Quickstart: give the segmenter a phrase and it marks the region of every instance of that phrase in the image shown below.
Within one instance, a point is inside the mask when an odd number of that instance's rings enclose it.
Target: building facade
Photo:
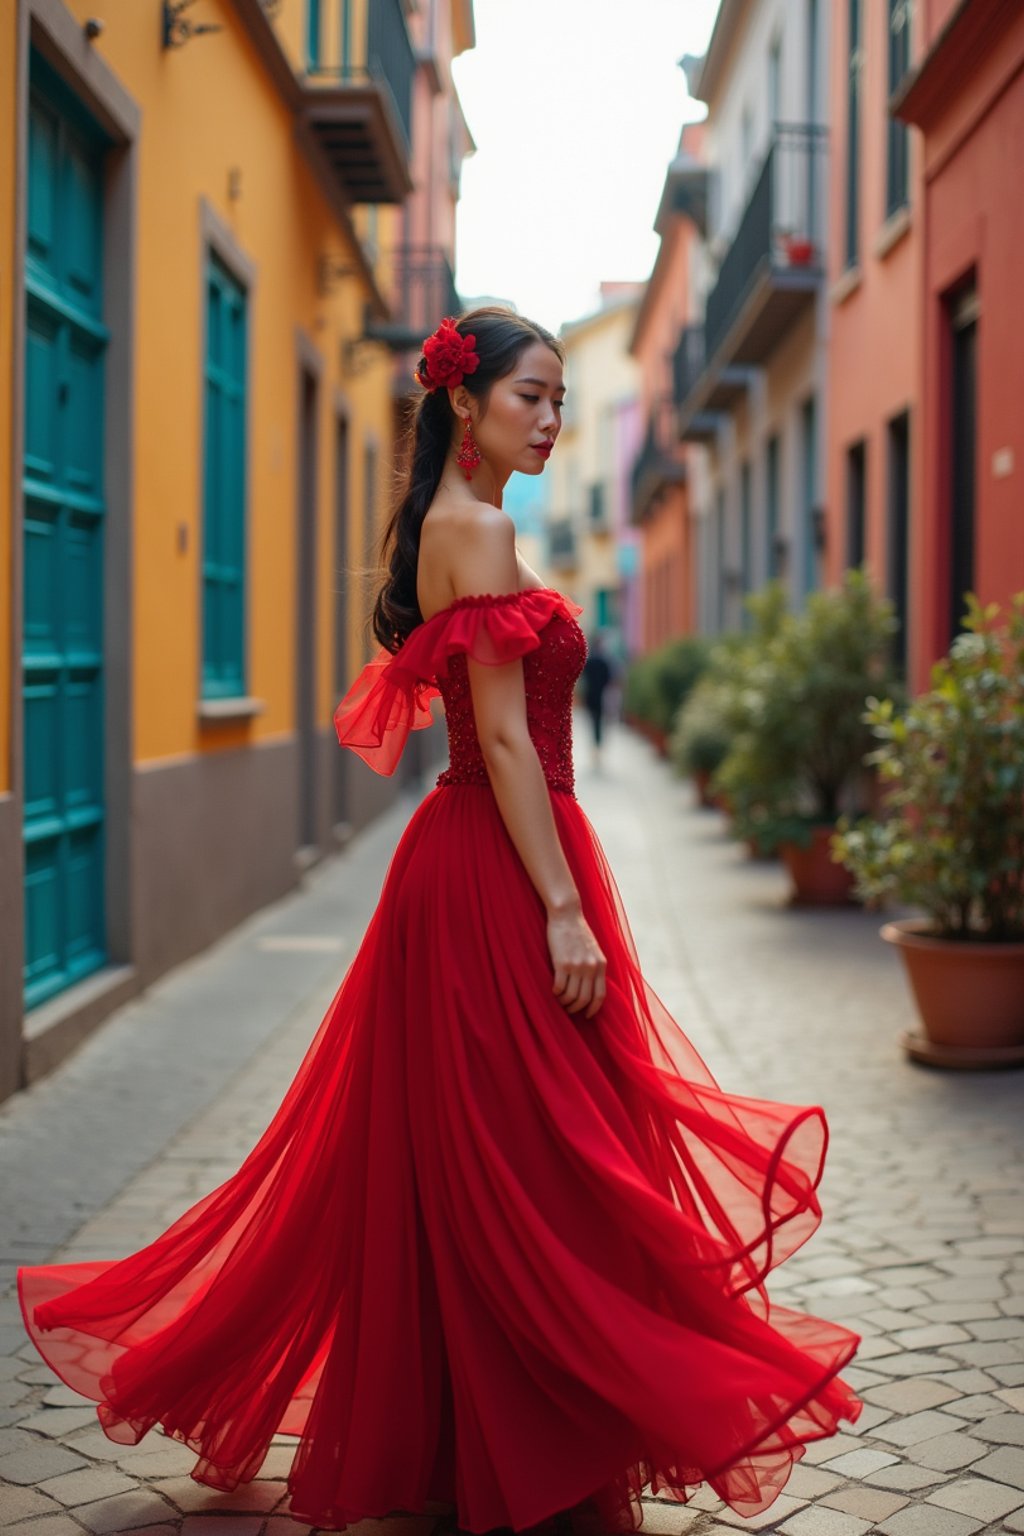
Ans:
[[[294,883],[305,867],[394,793],[335,747],[332,708],[372,646],[365,620],[378,539],[388,506],[397,419],[396,356],[438,322],[427,278],[412,275],[411,246],[431,246],[430,272],[450,270],[458,161],[469,145],[449,75],[450,56],[473,43],[470,0],[436,0],[408,17],[401,0],[203,0],[195,8],[110,0],[100,21],[82,0],[17,0],[0,23],[0,285],[0,586],[10,618],[0,634],[0,886],[0,1095],[43,1072],[121,1001]]]
[[[918,135],[890,114],[889,100],[909,69],[918,40],[914,35],[914,8],[905,0],[885,0],[885,4],[846,3],[836,8],[831,39],[830,93],[834,106],[831,136],[832,169],[829,208],[829,278],[830,324],[826,450],[826,574],[833,585],[845,569],[866,563],[878,587],[892,599],[900,625],[897,641],[900,661],[907,666],[911,642],[911,536],[920,526],[919,478],[914,466],[919,434],[921,253],[924,216]]]
[[[693,497],[701,537],[693,556],[697,569],[697,624],[708,634],[738,628],[745,622],[743,597],[772,577],[784,581],[794,607],[824,580],[824,433],[828,313],[825,289],[829,147],[826,78],[831,7],[822,0],[722,0],[705,57],[683,59],[691,95],[707,104],[702,167],[683,167],[672,180],[672,205],[692,220],[700,241],[694,265],[695,313],[679,339],[674,363],[678,433],[700,450],[699,494]]]
[[[1005,602],[1024,587],[1024,520],[1021,515],[1021,478],[1024,473],[1024,323],[1017,260],[1024,234],[1024,210],[1012,187],[1024,154],[1024,9],[1005,0],[921,0],[913,12],[920,29],[911,70],[893,94],[894,119],[920,130],[921,277],[917,321],[920,330],[919,421],[914,462],[920,510],[911,547],[911,670],[915,687],[925,687],[931,662],[945,651],[963,616],[965,591],[974,590],[983,602]]]
[[[693,220],[674,206],[676,187],[705,174],[700,159],[704,128],[696,123],[683,129],[677,156],[669,168],[655,226],[660,236],[659,252],[639,304],[630,349],[639,369],[639,398],[643,437],[634,461],[631,488],[631,516],[639,535],[640,600],[639,651],[651,651],[675,636],[693,631],[698,626],[696,549],[700,540],[692,494],[696,454],[679,439],[675,410],[673,355],[694,311],[692,288],[698,241]]]
[[[628,437],[622,426],[623,407],[637,396],[636,364],[627,352],[639,295],[639,284],[606,283],[601,286],[601,305],[594,313],[562,327],[560,334],[566,348],[566,403],[557,451],[551,458],[547,505],[547,565],[552,585],[568,592],[584,609],[580,622],[588,632],[605,630],[612,649],[624,650],[620,563],[615,532],[629,529],[628,480],[621,456]]]

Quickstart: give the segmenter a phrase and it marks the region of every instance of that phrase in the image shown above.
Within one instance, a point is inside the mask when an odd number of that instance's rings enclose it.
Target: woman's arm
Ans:
[[[595,1014],[605,995],[605,958],[582,912],[579,894],[559,839],[544,772],[527,728],[525,688],[521,659],[499,665],[480,664],[469,657],[467,663],[477,735],[499,811],[522,862],[547,911],[547,939],[554,971],[553,990],[570,1013],[585,1010],[587,1019]],[[519,588],[514,525],[504,512],[483,508],[453,556],[452,576],[457,596],[514,592]]]

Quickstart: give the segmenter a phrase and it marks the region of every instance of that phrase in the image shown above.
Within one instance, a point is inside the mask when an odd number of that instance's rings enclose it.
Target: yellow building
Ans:
[[[387,515],[407,348],[456,303],[451,268],[459,161],[471,146],[450,77],[450,58],[473,43],[472,0],[172,0],[17,0],[0,15],[0,580],[7,616],[0,634],[0,1088],[0,1097],[52,1064],[116,1004],[294,883],[305,867],[395,792],[336,746],[330,720],[335,703],[372,646],[365,625],[376,541]]]

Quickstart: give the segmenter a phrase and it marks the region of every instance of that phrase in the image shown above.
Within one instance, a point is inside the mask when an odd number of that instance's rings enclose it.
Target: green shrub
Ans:
[[[707,665],[707,642],[699,636],[681,636],[635,660],[628,669],[624,683],[623,706],[626,714],[661,731],[669,731],[674,716]]]
[[[623,710],[627,717],[645,723],[650,723],[654,716],[656,691],[653,653],[636,657],[628,666],[623,685]]]
[[[723,636],[710,647],[706,670],[675,715],[669,750],[678,772],[689,774],[703,769],[712,773],[711,791],[722,788],[717,772],[748,722],[750,702],[748,680],[758,660],[785,620],[787,597],[780,582],[772,582],[745,600],[751,623],[748,631]]]
[[[997,604],[982,608],[974,594],[967,594],[966,629],[932,670],[930,691],[914,699],[901,715],[892,698],[871,698],[862,719],[881,745],[868,755],[888,789],[886,816],[858,821],[843,817],[831,842],[834,856],[854,873],[858,894],[873,902],[889,898],[925,909],[939,938],[1024,941],[1024,591],[1013,597],[1009,619],[1002,622]]]
[[[811,594],[801,615],[785,614],[768,640],[745,656],[746,666],[738,698],[737,728],[730,751],[716,775],[716,787],[728,794],[738,835],[754,839],[764,851],[790,840],[807,845],[813,825],[833,821],[862,788],[864,758],[871,741],[863,710],[869,693],[897,689],[891,662],[891,638],[896,625],[892,603],[874,593],[865,570],[850,570],[839,589]]]
[[[731,740],[730,719],[731,697],[720,681],[706,674],[697,681],[689,696],[676,713],[669,744],[669,755],[676,770],[684,776],[700,772],[713,773],[727,755]]]

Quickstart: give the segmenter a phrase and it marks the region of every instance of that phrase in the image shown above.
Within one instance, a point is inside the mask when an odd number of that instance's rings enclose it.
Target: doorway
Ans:
[[[334,596],[334,697],[336,702],[342,698],[353,680],[349,673],[349,539],[350,535],[349,484],[349,424],[346,416],[338,414],[335,427],[333,592]],[[351,819],[349,780],[349,752],[338,750],[335,755],[333,819],[336,827],[346,828]]]
[[[299,459],[296,636],[297,677],[296,682],[297,715],[296,724],[299,761],[299,849],[314,849],[319,846],[317,804],[316,636],[317,630],[316,589],[317,417],[318,395],[317,379],[307,366],[299,364]]]
[[[975,564],[977,394],[977,335],[979,304],[976,285],[972,282],[954,296],[948,307],[950,334],[950,355],[948,438],[951,453],[948,538],[949,574],[946,640],[950,640],[961,630],[965,607],[964,594],[974,588]]]
[[[31,1008],[106,963],[105,621],[105,368],[109,334],[104,318],[104,187],[106,139],[66,84],[33,52],[30,63],[25,332],[24,547],[23,709],[25,1004]]]
[[[894,611],[899,627],[894,639],[894,658],[902,673],[906,674],[909,657],[908,617],[910,493],[910,414],[905,410],[888,422],[888,504],[887,593],[894,605]]]

